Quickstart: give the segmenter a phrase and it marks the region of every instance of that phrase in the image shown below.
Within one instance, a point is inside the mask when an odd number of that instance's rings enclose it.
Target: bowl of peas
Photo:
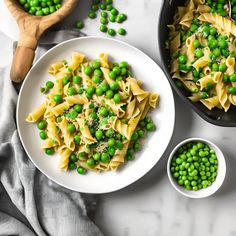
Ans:
[[[226,165],[224,156],[221,150],[213,143],[205,139],[199,138],[188,138],[179,143],[173,150],[170,155],[168,160],[167,167],[168,178],[173,186],[177,191],[185,196],[192,198],[203,198],[211,195],[219,189],[223,183],[226,173]]]

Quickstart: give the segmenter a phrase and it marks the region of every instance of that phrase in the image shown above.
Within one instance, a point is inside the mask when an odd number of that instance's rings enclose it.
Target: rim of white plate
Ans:
[[[108,191],[96,191],[92,192],[82,191],[72,187],[67,186],[60,182],[56,180],[52,177],[46,173],[37,165],[33,159],[29,154],[24,142],[22,136],[19,126],[19,105],[22,92],[24,89],[25,84],[31,72],[44,57],[52,51],[59,47],[60,47],[64,44],[65,44],[69,43],[73,41],[77,41],[89,39],[99,39],[111,41],[118,43],[130,48],[135,51],[142,54],[143,57],[145,57],[156,66],[158,66],[163,73],[163,76],[167,77],[166,76],[166,75],[158,63],[157,63],[150,57],[141,50],[127,43],[117,39],[113,39],[105,37],[99,36],[83,36],[85,37],[80,37],[67,40],[60,43],[56,45],[43,54],[40,58],[39,57],[27,74],[23,82],[18,96],[16,112],[16,116],[17,128],[21,142],[23,146],[25,151],[30,159],[37,169],[51,180],[61,186],[71,190],[83,193],[96,194],[101,194],[113,192],[117,191],[121,189],[125,188],[134,183],[146,175],[157,163],[163,156],[168,146],[173,135],[175,123],[175,102],[172,89],[168,80],[166,79],[168,83],[169,89],[170,87],[170,92],[173,103],[173,119],[170,136],[167,142],[167,144],[162,154],[158,160],[152,165],[147,169],[145,173],[140,175],[134,179],[130,180],[127,180],[126,184],[113,189]]]

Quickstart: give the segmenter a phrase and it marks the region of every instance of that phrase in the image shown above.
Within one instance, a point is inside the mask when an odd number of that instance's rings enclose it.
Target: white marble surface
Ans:
[[[112,236],[173,236],[206,236],[210,235],[215,236],[232,236],[236,235],[236,185],[234,181],[236,178],[236,154],[235,150],[236,140],[235,136],[236,128],[225,128],[212,125],[203,120],[193,112],[176,96],[176,126],[172,140],[166,152],[156,166],[145,176],[140,180],[132,185],[120,191],[99,196],[99,202],[95,220],[99,227],[104,231],[105,235]],[[187,198],[181,195],[173,189],[168,180],[166,172],[166,164],[168,155],[175,144],[187,137],[204,137],[218,144],[224,153],[226,158],[227,168],[227,173],[225,181],[222,188],[214,195],[208,198],[195,200]],[[127,13],[129,18],[124,25],[128,32],[126,37],[117,37],[137,47],[145,52],[156,61],[159,62],[159,56],[157,46],[157,33],[158,17],[161,5],[163,0],[115,0],[115,5],[118,9]],[[66,21],[67,25],[72,25],[72,23],[77,17],[85,20],[86,26],[84,32],[90,35],[104,35],[98,31],[98,22],[86,18],[86,12],[89,7],[89,1],[85,0],[81,0],[76,10]],[[4,31],[9,37],[16,39],[17,35],[16,26],[10,17],[6,18],[6,11],[3,5],[3,0],[0,0],[0,30]],[[7,64],[11,59],[11,41],[0,33],[0,42],[1,54],[5,56],[0,58],[0,66]]]

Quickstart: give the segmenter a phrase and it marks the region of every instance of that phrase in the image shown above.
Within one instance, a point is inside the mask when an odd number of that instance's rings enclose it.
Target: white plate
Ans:
[[[103,193],[115,191],[125,187],[139,179],[144,175],[158,162],[168,145],[171,138],[174,126],[175,114],[174,100],[171,88],[165,75],[159,66],[151,59],[141,51],[123,42],[117,40],[99,37],[86,37],[74,39],[61,43],[50,50],[37,61],[28,74],[22,86],[19,97],[17,109],[17,119],[18,129],[22,143],[28,155],[39,170],[55,182],[65,187],[76,191],[90,193]],[[128,61],[131,66],[132,71],[135,78],[142,81],[145,89],[160,94],[160,103],[158,108],[152,111],[151,117],[156,125],[156,131],[149,134],[143,144],[142,151],[135,155],[135,160],[127,163],[116,172],[106,172],[98,174],[90,172],[85,175],[80,175],[75,171],[61,172],[58,167],[59,155],[49,156],[45,155],[41,148],[41,141],[39,137],[39,132],[35,124],[30,124],[25,122],[26,116],[33,110],[43,102],[45,96],[40,93],[40,89],[50,77],[47,72],[48,66],[52,63],[66,58],[69,59],[74,51],[78,51],[84,54],[90,59],[96,59],[101,52],[108,53],[113,61],[119,62],[124,60]]]

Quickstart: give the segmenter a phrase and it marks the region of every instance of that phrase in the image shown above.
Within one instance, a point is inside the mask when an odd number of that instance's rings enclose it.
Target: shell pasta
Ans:
[[[195,102],[200,102],[210,110],[214,108],[223,109],[226,113],[231,107],[236,105],[232,97],[236,96],[236,75],[235,71],[236,41],[236,20],[234,22],[227,17],[229,10],[225,0],[219,7],[216,0],[208,1],[187,0],[185,6],[178,7],[173,20],[173,24],[168,25],[169,31],[169,38],[167,42],[167,46],[170,52],[171,59],[170,64],[170,73],[179,88],[185,88],[189,93],[189,99]]]
[[[139,151],[141,147],[139,139],[144,138],[147,132],[155,130],[155,126],[150,117],[147,117],[149,110],[157,107],[159,100],[159,96],[157,93],[145,91],[141,86],[141,82],[132,77],[129,64],[124,61],[120,63],[112,63],[106,53],[101,53],[98,58],[92,61],[88,60],[85,55],[76,52],[72,55],[71,62],[63,61],[54,63],[50,65],[48,71],[50,75],[54,77],[54,81],[47,81],[44,87],[41,88],[41,92],[45,94],[45,99],[43,103],[26,117],[26,121],[30,123],[37,122],[37,126],[40,131],[40,138],[43,140],[42,147],[46,154],[51,155],[57,152],[60,157],[58,164],[59,168],[64,171],[76,169],[79,174],[83,174],[89,170],[97,172],[112,170],[116,171],[120,165],[128,161],[133,160],[135,151]],[[222,96],[222,104],[224,104],[224,100]]]

